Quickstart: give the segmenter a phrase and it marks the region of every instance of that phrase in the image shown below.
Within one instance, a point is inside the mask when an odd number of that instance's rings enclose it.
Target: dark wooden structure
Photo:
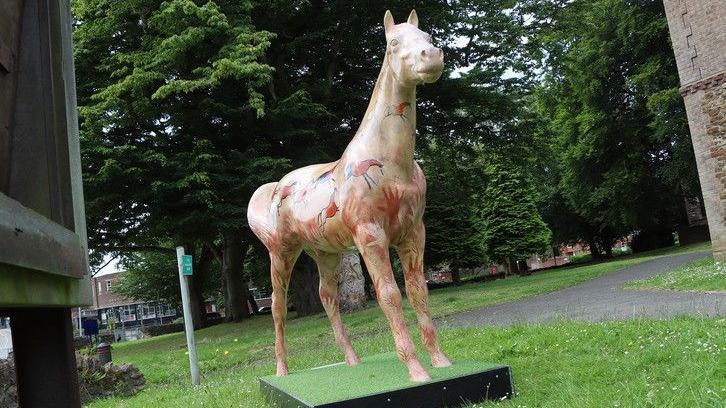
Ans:
[[[2,0],[0,4],[0,316],[10,316],[18,380],[19,403],[23,407],[80,407],[70,308],[91,303],[90,277],[88,270],[86,230],[82,188],[71,33],[70,0]]]

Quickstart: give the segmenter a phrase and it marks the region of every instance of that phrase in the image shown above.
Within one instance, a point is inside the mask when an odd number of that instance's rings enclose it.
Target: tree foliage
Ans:
[[[630,232],[657,229],[669,234],[684,218],[684,198],[698,195],[699,188],[683,103],[677,93],[678,79],[663,6],[661,1],[578,0],[555,8],[538,35],[546,55],[544,80],[535,94],[534,109],[543,116],[540,132],[551,137],[550,150],[554,156],[552,174],[557,186],[551,189],[549,215],[559,218],[571,214],[557,229],[573,238],[588,239],[607,252],[615,239]]]
[[[264,143],[250,126],[265,110],[260,91],[270,80],[272,69],[261,61],[273,35],[252,28],[248,15],[250,6],[249,2],[207,2],[201,5],[190,0],[109,2],[102,0],[75,0],[73,9],[78,20],[75,32],[83,154],[92,246],[99,247],[155,242],[161,237],[173,236],[175,242],[213,240],[217,229],[244,224],[245,200],[256,186],[279,169],[284,162],[264,155]]]
[[[383,14],[389,7],[400,22],[413,6],[408,1],[350,1],[166,0],[74,0],[76,54],[83,160],[91,246],[101,252],[168,249],[173,244],[184,244],[208,270],[197,277],[199,297],[219,260],[223,277],[215,287],[238,287],[239,279],[251,278],[263,285],[267,280],[267,257],[246,228],[245,209],[255,187],[277,179],[290,168],[337,159],[355,132],[365,110],[384,55]],[[451,263],[454,267],[476,266],[488,261],[521,260],[551,244],[585,239],[596,253],[608,251],[614,239],[636,231],[668,231],[683,223],[683,199],[698,196],[700,190],[662,4],[657,0],[467,0],[453,1],[435,0],[416,5],[422,26],[444,50],[447,69],[438,83],[420,87],[417,96],[417,157],[428,178],[426,263]],[[146,253],[126,259],[146,266],[167,256]],[[295,284],[298,291],[315,287]]]
[[[262,91],[270,82],[273,69],[263,61],[273,35],[253,28],[250,18],[252,3],[248,1],[202,2],[187,0],[135,0],[120,2],[101,0],[75,0],[73,6],[77,20],[74,35],[79,85],[82,149],[91,247],[103,252],[156,248],[161,243],[184,244],[189,252],[200,254],[192,287],[196,303],[202,302],[212,250],[221,251],[219,243],[226,232],[237,231],[246,224],[246,203],[254,188],[281,172],[287,165],[286,159],[270,157],[266,140],[261,136],[257,119],[266,113]],[[242,278],[241,261],[223,269],[239,283]],[[247,296],[243,282],[235,296]],[[247,248],[240,247],[233,250],[241,252]]]
[[[117,285],[112,288],[113,292],[139,301],[160,303],[174,307],[181,312],[181,296],[176,258],[173,254],[156,252],[136,252],[124,257],[122,266],[125,271],[121,276]],[[215,283],[219,278],[219,268],[211,268],[209,279],[205,279],[205,284],[203,289],[204,299],[220,299],[219,287]]]
[[[539,214],[536,203],[536,196],[533,189],[521,172],[505,165],[502,159],[493,156],[486,166],[487,181],[486,188],[478,197],[479,201],[477,216],[480,244],[491,259],[499,263],[507,263],[512,270],[512,262],[526,260],[531,254],[545,252],[551,241],[551,232]]]

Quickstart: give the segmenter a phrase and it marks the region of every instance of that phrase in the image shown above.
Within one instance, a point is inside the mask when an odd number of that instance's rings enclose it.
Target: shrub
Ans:
[[[160,325],[146,326],[140,329],[142,333],[146,336],[152,337],[161,335],[166,334],[180,332],[184,331],[184,326],[183,322],[178,323],[173,323]]]

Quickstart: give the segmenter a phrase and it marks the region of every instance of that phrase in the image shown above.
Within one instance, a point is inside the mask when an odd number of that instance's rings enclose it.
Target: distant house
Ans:
[[[113,288],[117,286],[123,271],[94,276],[92,280],[93,290],[93,307],[81,309],[81,319],[92,318],[97,319],[101,327],[107,327],[110,321],[115,322],[116,326],[129,328],[138,326],[168,323],[177,318],[177,312],[174,307],[153,302],[146,302],[128,298],[114,292]],[[75,322],[78,318],[78,309],[73,309],[73,318]]]
[[[590,254],[590,249],[586,244],[579,242],[572,244],[566,244],[560,245],[557,249],[557,255],[552,247],[545,256],[533,254],[527,261],[527,265],[530,270],[533,270],[557,266],[569,263],[572,257],[576,257]]]

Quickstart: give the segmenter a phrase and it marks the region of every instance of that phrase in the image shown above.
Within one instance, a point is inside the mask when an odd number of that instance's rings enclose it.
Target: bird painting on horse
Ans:
[[[431,36],[419,29],[417,13],[413,10],[405,23],[395,24],[390,11],[384,14],[386,46],[382,67],[360,127],[338,161],[309,166],[289,172],[280,181],[263,185],[253,194],[248,207],[249,226],[268,249],[270,258],[275,336],[276,373],[280,376],[288,374],[284,333],[287,310],[287,295],[293,266],[303,250],[317,262],[320,278],[319,295],[332,325],[336,341],[342,347],[347,365],[356,365],[361,361],[353,349],[340,316],[337,288],[337,273],[343,252],[356,248],[361,254],[371,276],[378,302],[390,325],[399,359],[407,366],[410,381],[427,381],[430,376],[419,360],[403,314],[401,294],[395,281],[388,248],[397,250],[403,268],[407,297],[416,313],[423,343],[428,352],[433,367],[449,367],[451,363],[441,350],[428,306],[428,295],[423,266],[425,228],[422,220],[425,206],[426,182],[423,172],[414,159],[416,114],[416,85],[436,82],[443,72],[443,51],[432,45]]]

